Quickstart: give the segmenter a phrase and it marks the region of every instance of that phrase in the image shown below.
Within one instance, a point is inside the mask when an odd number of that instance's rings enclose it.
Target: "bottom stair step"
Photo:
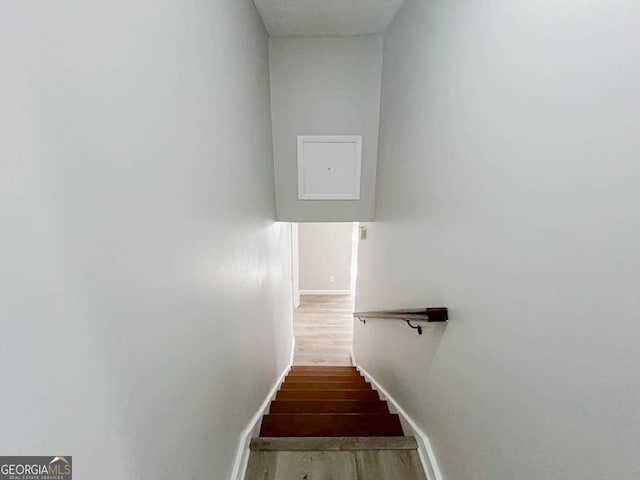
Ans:
[[[372,480],[427,480],[417,450],[382,450],[328,451],[250,451],[246,480],[277,480],[326,479],[349,480],[355,479]]]
[[[370,436],[404,436],[398,415],[394,414],[269,414],[264,416],[260,432],[260,437],[347,437]]]
[[[250,451],[353,451],[376,450],[417,450],[417,443],[414,437],[405,436],[379,437],[287,437],[252,438],[250,444]]]

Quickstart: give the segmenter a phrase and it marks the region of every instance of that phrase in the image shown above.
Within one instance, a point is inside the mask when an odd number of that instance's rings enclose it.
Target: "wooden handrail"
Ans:
[[[375,318],[404,319],[421,320],[431,322],[439,322],[448,321],[448,308],[444,307],[433,307],[429,308],[407,309],[389,310],[356,312],[352,315],[357,318]]]
[[[420,325],[416,326],[412,325],[411,321],[442,322],[448,322],[448,307],[432,307],[430,308],[405,309],[358,312],[353,313],[354,318],[358,318],[362,323],[366,324],[366,319],[395,319],[404,321],[412,328],[418,331],[419,336],[422,334],[422,328]]]

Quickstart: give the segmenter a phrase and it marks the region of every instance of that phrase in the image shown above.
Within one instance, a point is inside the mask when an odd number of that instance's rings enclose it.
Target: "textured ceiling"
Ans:
[[[262,17],[270,36],[347,36],[383,33],[405,0],[253,0]]]

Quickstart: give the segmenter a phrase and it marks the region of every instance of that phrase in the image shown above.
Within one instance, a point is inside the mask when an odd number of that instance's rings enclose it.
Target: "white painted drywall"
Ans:
[[[160,2],[144,0],[135,2],[70,0],[63,2],[0,2],[0,381],[0,451],[5,455],[73,455],[76,478],[109,479],[228,478],[240,434],[287,363],[291,344],[290,227],[275,222],[266,33],[250,0]]]
[[[421,337],[399,322],[376,320],[355,323],[355,351],[358,362],[377,378],[429,435],[446,480],[560,479],[565,480],[640,479],[640,322],[640,134],[640,3],[633,1],[498,1],[480,2],[407,0],[385,36],[384,67],[376,223],[368,225],[368,240],[360,241],[357,310],[419,306],[450,306],[452,318],[447,327],[431,326]]]
[[[299,276],[299,224],[295,223],[291,223],[291,242],[292,270],[292,284],[293,306],[295,309],[299,306],[301,301],[300,297]]]
[[[351,270],[353,223],[302,223],[298,225],[299,237],[299,283],[301,291],[351,291]],[[333,283],[329,277],[334,277]]]
[[[323,36],[350,36],[374,34],[380,34],[384,32],[404,0],[254,0],[268,31],[271,36],[293,37],[308,36],[316,37]]]
[[[382,36],[365,36],[346,38],[270,38],[270,58],[272,116],[277,210],[279,220],[301,222],[335,222],[373,219],[378,137],[378,128],[382,58]],[[297,135],[361,135],[363,140],[361,200],[298,200]]]

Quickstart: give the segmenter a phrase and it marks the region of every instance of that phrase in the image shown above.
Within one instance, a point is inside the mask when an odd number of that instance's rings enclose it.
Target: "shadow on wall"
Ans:
[[[366,368],[375,378],[382,382],[387,390],[393,391],[397,388],[408,389],[417,395],[426,386],[427,374],[436,358],[447,327],[447,323],[431,323],[421,322],[423,334],[419,336],[416,330],[410,328],[403,321],[397,320],[375,319],[366,319],[366,325],[356,319],[354,327],[354,359],[357,364],[359,357],[368,359]],[[400,385],[402,376],[395,374],[410,365],[423,371],[424,375],[417,377],[415,385]],[[389,341],[395,342],[394,348],[389,348]],[[404,352],[398,358],[397,352]]]

